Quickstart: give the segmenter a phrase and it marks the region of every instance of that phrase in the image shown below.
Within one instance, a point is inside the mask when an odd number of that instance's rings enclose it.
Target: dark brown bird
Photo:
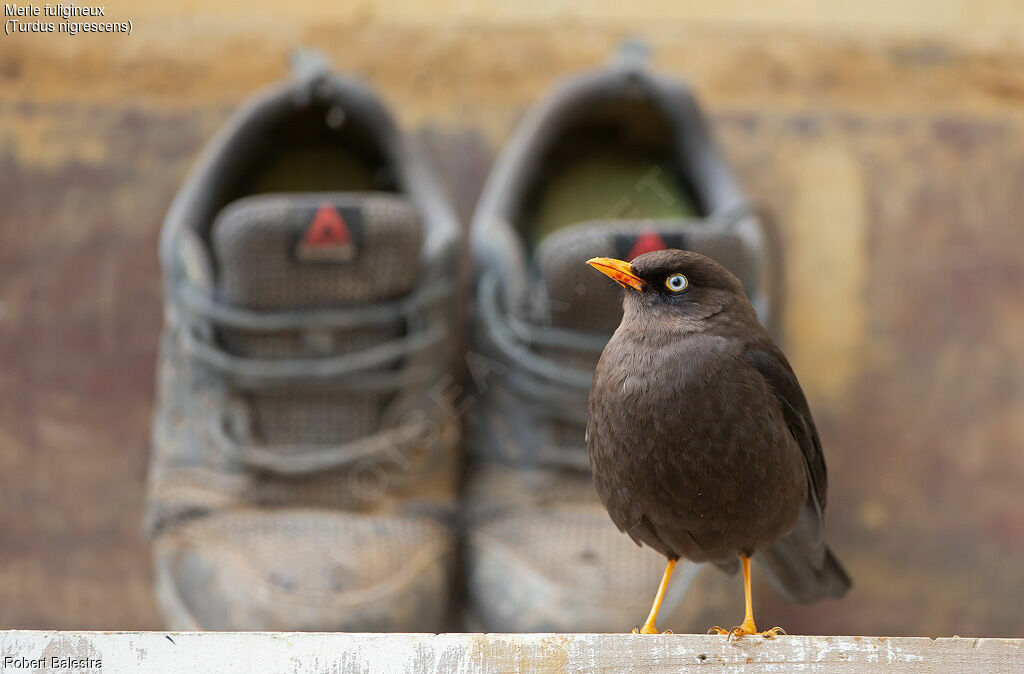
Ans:
[[[849,578],[824,541],[822,513],[826,502],[826,470],[822,450],[805,396],[784,354],[763,329],[737,278],[713,260],[691,251],[665,250],[640,255],[631,263],[599,257],[587,262],[625,287],[623,319],[600,357],[590,395],[587,441],[596,489],[613,522],[633,539],[664,554],[669,559],[653,607],[640,633],[655,633],[658,609],[676,561],[682,556],[696,562],[711,562],[732,573],[743,563],[746,609],[744,621],[728,633],[733,636],[758,633],[752,615],[749,562],[754,555],[776,587],[792,600],[804,603],[843,595],[850,586]],[[776,628],[760,634],[770,636],[782,631]]]

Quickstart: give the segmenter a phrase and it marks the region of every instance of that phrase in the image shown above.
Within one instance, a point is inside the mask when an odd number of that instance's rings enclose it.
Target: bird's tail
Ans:
[[[846,571],[830,549],[826,547],[819,564],[815,564],[815,556],[796,540],[787,537],[775,543],[771,548],[757,553],[756,558],[771,582],[790,601],[801,603],[811,603],[826,597],[837,598],[842,597],[850,588],[852,583]]]

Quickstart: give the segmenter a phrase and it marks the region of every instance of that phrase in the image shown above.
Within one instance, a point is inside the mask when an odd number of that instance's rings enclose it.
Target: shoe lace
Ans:
[[[523,403],[529,406],[530,415],[540,423],[563,423],[580,428],[579,445],[559,445],[531,448],[536,463],[543,466],[589,472],[589,458],[583,442],[589,391],[594,371],[566,365],[553,357],[538,352],[537,348],[554,348],[564,351],[574,351],[595,358],[601,353],[608,339],[607,334],[530,323],[512,315],[503,307],[500,297],[501,282],[497,272],[485,271],[479,280],[478,295],[479,316],[486,335],[505,363],[513,364],[506,376],[509,389],[520,396]]]
[[[422,388],[438,380],[445,373],[446,359],[420,357],[439,350],[448,332],[441,312],[433,310],[453,294],[452,283],[439,279],[424,284],[405,297],[368,306],[306,310],[251,310],[221,303],[193,284],[184,284],[173,298],[184,314],[196,319],[182,333],[182,347],[187,356],[210,372],[219,376],[232,391],[254,391],[288,388],[386,394]],[[230,458],[248,467],[284,476],[299,476],[347,467],[365,459],[392,454],[396,449],[434,447],[423,439],[431,432],[427,415],[406,415],[398,424],[343,444],[257,445],[240,441],[229,432],[227,416],[223,410],[213,416],[211,434],[215,444]],[[265,334],[296,331],[357,329],[392,325],[406,325],[406,334],[358,351],[330,357],[266,358],[243,356],[227,351],[208,335],[225,328]]]

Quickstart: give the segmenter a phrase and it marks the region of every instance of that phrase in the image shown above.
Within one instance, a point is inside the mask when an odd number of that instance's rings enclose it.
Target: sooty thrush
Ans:
[[[625,288],[623,319],[600,358],[590,394],[587,440],[597,493],[615,524],[638,544],[646,544],[669,558],[664,577],[641,633],[656,633],[657,611],[677,558],[713,563],[731,573],[743,562],[746,604],[745,621],[728,633],[733,636],[758,633],[752,615],[749,561],[754,554],[775,586],[791,599],[802,603],[843,595],[851,585],[847,574],[825,543],[822,512],[826,501],[826,470],[821,446],[805,396],[784,354],[764,330],[737,277],[712,260],[692,251],[664,250],[643,254],[630,263],[598,257],[587,262]],[[777,628],[761,633],[768,637],[782,631]]]

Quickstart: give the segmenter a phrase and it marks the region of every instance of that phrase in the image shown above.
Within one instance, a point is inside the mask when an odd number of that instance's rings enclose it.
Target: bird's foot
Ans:
[[[730,630],[726,630],[718,626],[714,626],[708,630],[708,634],[724,635],[728,636],[729,641],[737,640],[743,636],[752,635],[759,635],[765,638],[772,638],[781,634],[786,634],[784,630],[780,627],[774,627],[768,630],[759,632],[753,622],[745,620],[741,625],[734,627]]]

